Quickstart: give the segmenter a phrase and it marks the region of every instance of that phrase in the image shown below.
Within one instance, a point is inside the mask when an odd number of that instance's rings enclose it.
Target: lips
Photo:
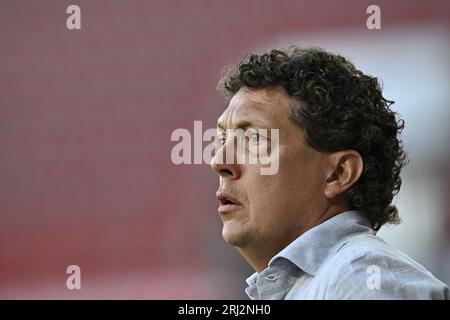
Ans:
[[[216,196],[219,202],[219,206],[218,211],[219,213],[224,214],[238,209],[242,207],[242,205],[237,199],[237,198],[230,194],[226,192],[222,191],[217,191]]]

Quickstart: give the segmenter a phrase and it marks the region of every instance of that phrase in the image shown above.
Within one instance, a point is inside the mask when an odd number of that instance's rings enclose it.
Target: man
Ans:
[[[220,184],[217,196],[220,204],[219,211],[223,224],[222,234],[226,242],[234,246],[256,271],[248,280],[246,292],[251,299],[449,299],[449,289],[423,267],[376,236],[381,225],[399,222],[397,209],[391,202],[401,185],[400,172],[407,160],[399,137],[404,125],[389,108],[393,102],[384,98],[377,79],[364,74],[345,58],[318,48],[293,48],[286,50],[272,50],[264,55],[252,54],[226,73],[219,85],[230,100],[227,108],[218,120],[218,134],[221,145],[211,163],[212,169],[220,175]],[[277,152],[269,151],[269,159],[279,161],[279,171],[271,175],[261,175],[261,163],[246,163],[225,160],[239,143],[232,129],[257,132],[261,129],[278,129],[279,137]],[[258,144],[271,137],[257,137],[253,142]]]

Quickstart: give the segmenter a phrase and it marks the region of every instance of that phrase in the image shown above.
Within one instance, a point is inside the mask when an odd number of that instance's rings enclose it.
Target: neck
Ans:
[[[264,250],[267,252],[264,252],[255,248],[245,247],[235,247],[238,251],[250,265],[256,272],[260,272],[267,268],[269,262],[272,257],[276,255],[279,251],[275,252],[272,250]]]

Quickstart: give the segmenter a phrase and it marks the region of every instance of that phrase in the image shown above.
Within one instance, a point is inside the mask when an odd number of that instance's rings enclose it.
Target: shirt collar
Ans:
[[[369,233],[373,234],[377,233],[370,227],[370,222],[364,215],[357,211],[348,211],[336,215],[317,226],[309,230],[303,234],[286,247],[269,261],[269,267],[276,261],[282,258],[286,259],[294,264],[303,271],[314,276],[326,258],[333,254],[345,243],[348,238],[360,233]]]
[[[358,211],[348,211],[336,215],[317,226],[309,230],[300,236],[276,255],[270,260],[267,268],[259,273],[256,272],[246,279],[248,286],[246,290],[247,295],[252,299],[258,299],[261,294],[270,294],[274,291],[279,294],[280,300],[287,293],[280,290],[291,287],[292,281],[291,277],[298,277],[298,271],[307,273],[314,276],[325,260],[345,244],[348,239],[357,234],[368,233],[373,234],[377,233],[371,228],[370,220]],[[265,285],[264,277],[274,271],[277,270],[286,273],[281,285],[272,288],[271,286]],[[261,288],[258,289],[258,282]]]

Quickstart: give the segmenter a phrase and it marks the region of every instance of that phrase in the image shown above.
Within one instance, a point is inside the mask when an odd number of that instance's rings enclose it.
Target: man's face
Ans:
[[[235,148],[236,142],[233,137],[226,137],[211,164],[213,169],[220,175],[220,184],[218,193],[221,204],[219,211],[223,224],[222,236],[229,244],[242,248],[250,247],[265,250],[280,250],[296,238],[315,223],[324,205],[325,166],[327,162],[327,156],[308,146],[305,141],[303,130],[288,118],[288,110],[296,103],[294,99],[288,96],[282,88],[259,89],[255,90],[243,88],[233,96],[227,108],[218,120],[219,135],[226,135],[226,129],[236,129],[246,124],[244,130],[251,131],[262,129],[279,129],[279,148],[277,154],[271,152],[270,157],[278,157],[279,169],[275,175],[261,175],[261,164],[241,164],[235,163],[227,164],[224,160],[228,147]],[[234,204],[228,204],[231,200]]]

